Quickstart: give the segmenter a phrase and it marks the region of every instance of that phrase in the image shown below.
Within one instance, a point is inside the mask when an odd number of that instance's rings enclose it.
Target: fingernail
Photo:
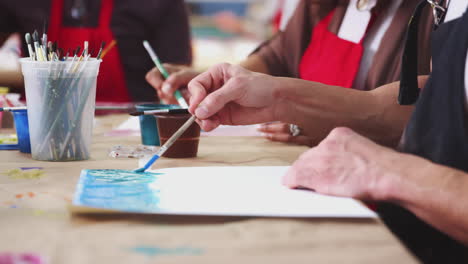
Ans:
[[[257,126],[257,130],[262,130],[266,128],[266,125],[264,124],[260,124]]]
[[[208,110],[203,106],[198,107],[195,111],[195,115],[199,118],[203,118],[201,119],[208,117]]]
[[[171,85],[168,83],[164,83],[162,87],[162,91],[167,94],[169,94],[171,91]]]

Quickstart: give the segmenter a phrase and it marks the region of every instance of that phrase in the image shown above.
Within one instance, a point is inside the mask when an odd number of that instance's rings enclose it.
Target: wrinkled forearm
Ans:
[[[384,189],[383,193],[387,194],[384,200],[395,202],[411,211],[423,220],[443,232],[468,245],[468,174],[464,172],[433,163],[427,160],[411,155],[398,153],[400,158],[394,162],[393,170],[383,177],[380,186],[380,190]]]
[[[396,146],[412,111],[413,106],[401,106],[397,104],[398,88],[398,83],[393,83],[369,92],[350,89],[290,78],[278,78],[278,85],[276,96],[284,105],[277,114],[280,121],[299,125],[303,129],[303,134],[308,136],[318,143],[335,127],[343,126],[348,127],[361,134],[381,144],[392,147]]]

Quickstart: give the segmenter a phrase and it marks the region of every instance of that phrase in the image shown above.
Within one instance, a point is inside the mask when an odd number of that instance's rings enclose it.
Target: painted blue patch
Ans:
[[[74,204],[82,206],[114,210],[133,212],[142,212],[157,211],[159,200],[158,195],[159,191],[156,186],[157,178],[158,173],[136,173],[132,171],[122,170],[83,170],[79,182],[77,186],[77,190],[75,195]]]
[[[143,246],[137,246],[131,249],[133,252],[148,256],[148,257],[163,256],[196,256],[201,255],[203,254],[203,250],[198,248],[187,247],[165,248],[155,247],[151,246],[147,246],[141,245]]]

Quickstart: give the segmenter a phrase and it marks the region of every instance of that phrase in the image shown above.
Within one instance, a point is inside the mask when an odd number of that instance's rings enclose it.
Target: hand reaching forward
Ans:
[[[200,73],[185,65],[181,65],[169,64],[162,64],[169,73],[171,75],[165,80],[157,68],[155,67],[150,71],[146,75],[146,79],[149,84],[157,91],[158,98],[169,104],[178,104],[177,100],[174,95],[175,91],[180,90],[186,100],[189,96],[186,88],[188,83],[195,77]]]

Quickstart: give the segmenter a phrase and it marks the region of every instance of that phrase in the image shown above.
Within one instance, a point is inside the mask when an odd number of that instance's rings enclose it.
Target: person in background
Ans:
[[[47,31],[49,41],[58,41],[58,46],[71,53],[80,45],[83,51],[83,41],[89,41],[90,48],[96,56],[102,42],[110,45],[115,40],[116,46],[108,52],[100,68],[97,90],[97,102],[106,102],[122,103],[134,101],[152,101],[157,99],[154,90],[145,81],[145,73],[154,66],[142,44],[143,40],[147,39],[163,61],[190,66],[192,60],[188,19],[184,0],[148,0],[144,1],[110,0],[0,0],[0,35],[4,36],[17,32],[23,37],[26,32],[32,32],[37,29],[42,37],[44,21],[48,24]],[[23,56],[27,56],[27,48],[23,44]]]
[[[415,83],[410,86],[404,84],[392,83],[371,91],[360,91],[335,87],[323,88],[324,84],[251,72],[241,67],[224,64],[216,66],[192,80],[188,86],[191,96],[190,112],[195,114],[203,130],[209,131],[222,124],[233,125],[251,124],[276,120],[301,124],[309,135],[331,132],[319,145],[305,152],[294,163],[283,178],[283,184],[291,188],[307,188],[322,194],[355,198],[361,200],[378,202],[377,211],[382,220],[422,263],[468,263],[468,257],[468,141],[468,37],[468,2],[464,0],[451,0],[447,12],[437,13],[438,26],[432,34],[432,71],[430,76],[420,76],[418,81],[416,72],[412,72]],[[399,151],[379,145],[396,140],[389,131],[401,125],[401,119],[409,121],[400,142]],[[320,131],[315,125],[325,117],[329,126],[325,131]],[[417,101],[414,112],[405,111],[406,106],[396,104],[398,96],[401,104],[411,104]],[[408,55],[404,60],[405,65],[418,62],[407,59],[415,54],[404,53]],[[420,7],[430,4],[425,1],[421,1]],[[411,48],[416,46],[412,43],[408,50],[418,52]],[[419,87],[423,87],[418,98]],[[419,32],[411,32],[413,37]],[[402,71],[406,77],[408,72]]]
[[[359,90],[371,90],[382,85],[399,80],[400,64],[407,24],[415,7],[421,0],[370,1],[362,0],[340,1],[312,0],[301,0],[285,29],[261,45],[245,60],[240,65],[249,70],[274,76],[291,77]],[[159,97],[174,103],[173,91],[186,87],[187,83],[199,73],[189,67],[168,64],[167,68],[173,74],[164,82],[156,68],[147,74],[147,80],[157,90]],[[304,135],[298,125],[281,123],[264,124],[260,129],[269,140],[290,142],[312,146],[321,141],[324,135],[312,138]],[[427,74],[429,70],[429,37],[432,26],[432,11],[428,8],[424,11],[421,25],[419,45],[420,49],[418,69],[419,74]],[[405,120],[396,131],[390,131],[395,137],[399,137]],[[362,34],[356,37],[353,32],[360,30]],[[319,130],[322,124],[316,124]],[[361,27],[356,31],[355,25]],[[361,114],[366,115],[365,108]],[[339,91],[336,96],[342,96]]]
[[[0,86],[3,86],[11,88],[20,88],[22,81],[22,75],[20,72],[20,67],[18,59],[20,58],[21,54],[21,42],[22,40],[19,34],[12,34],[3,42],[3,46],[0,47]]]

